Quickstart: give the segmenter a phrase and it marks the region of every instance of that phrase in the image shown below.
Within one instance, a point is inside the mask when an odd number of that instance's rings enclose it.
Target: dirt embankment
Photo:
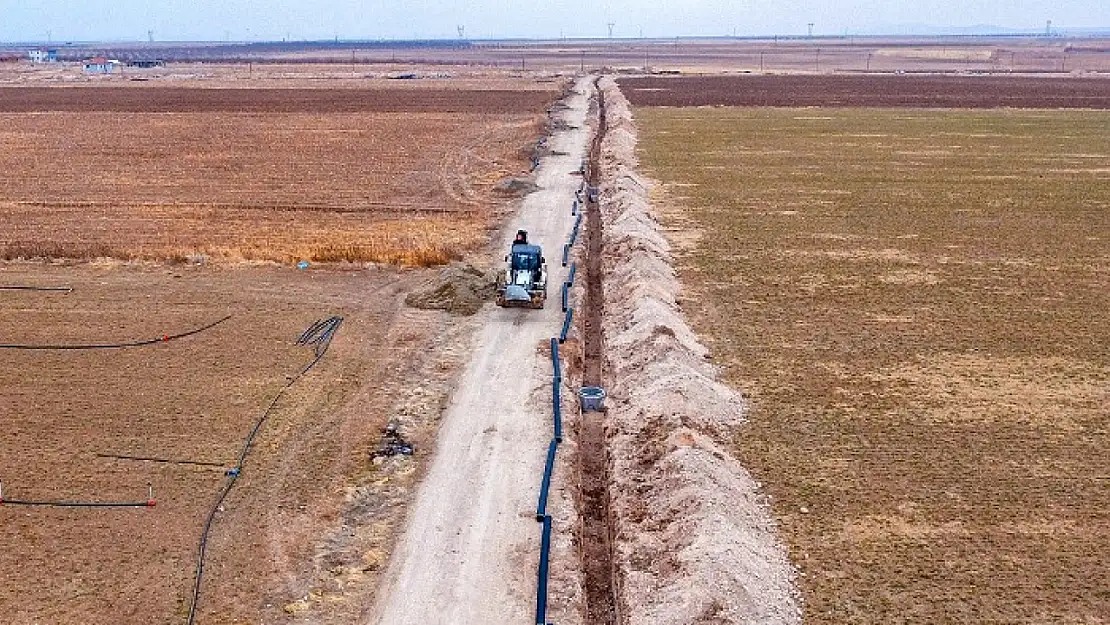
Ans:
[[[757,484],[727,450],[745,419],[746,403],[739,395],[716,380],[714,368],[704,360],[706,351],[684,321],[676,300],[678,289],[668,246],[650,212],[649,183],[634,172],[636,136],[629,106],[612,79],[602,79],[608,129],[602,148],[601,208],[604,233],[603,275],[606,283],[604,332],[609,390],[610,490],[619,609],[624,624],[739,623],[783,624],[800,622],[800,605],[794,582],[795,573],[775,535],[775,528]]]

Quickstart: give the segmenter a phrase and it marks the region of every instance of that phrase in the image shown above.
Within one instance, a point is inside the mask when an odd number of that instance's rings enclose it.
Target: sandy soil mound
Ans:
[[[777,540],[770,513],[749,473],[731,456],[730,449],[745,419],[746,405],[740,395],[717,381],[715,369],[704,359],[707,352],[684,321],[675,297],[679,291],[667,242],[650,213],[648,194],[650,183],[634,172],[636,136],[629,105],[612,80],[601,80],[607,104],[608,131],[602,150],[602,216],[604,225],[605,339],[610,382],[611,472],[611,506],[615,530],[614,557],[621,576],[620,602],[623,622],[629,625],[714,624],[791,624],[801,622],[800,600],[794,583],[795,571]]]
[[[440,270],[437,276],[426,286],[407,295],[404,303],[411,307],[425,309],[443,310],[460,315],[472,315],[478,312],[484,303],[492,299],[495,294],[495,277],[493,273],[487,272],[465,263],[453,263]]]

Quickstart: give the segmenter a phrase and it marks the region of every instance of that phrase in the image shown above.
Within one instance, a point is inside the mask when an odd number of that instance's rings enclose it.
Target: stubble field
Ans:
[[[747,392],[754,410],[737,443],[742,460],[764,484],[801,577],[808,623],[1105,623],[1110,610],[1110,531],[1109,461],[1110,345],[1103,338],[1110,319],[1110,144],[1106,113],[1097,111],[756,108],[637,108],[643,166],[664,185],[656,201],[680,253],[680,272],[687,289],[683,304],[731,383]]]

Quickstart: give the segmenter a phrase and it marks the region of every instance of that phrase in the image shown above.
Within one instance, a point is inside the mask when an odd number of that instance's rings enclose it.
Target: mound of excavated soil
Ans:
[[[440,270],[436,277],[425,286],[408,294],[405,299],[406,305],[416,308],[425,309],[444,310],[456,315],[472,315],[478,312],[484,303],[495,296],[495,275],[464,263],[453,263]]]
[[[502,180],[494,187],[494,191],[499,194],[506,196],[522,196],[527,195],[539,189],[539,188],[533,181],[526,178],[511,177]]]
[[[620,578],[618,602],[626,625],[731,624],[796,624],[802,620],[793,569],[776,537],[772,518],[753,478],[731,455],[732,443],[745,420],[747,406],[741,395],[717,381],[715,369],[704,359],[707,352],[685,322],[676,300],[679,287],[671,262],[669,247],[649,209],[649,182],[634,172],[636,136],[629,105],[612,80],[603,79],[608,129],[601,153],[605,302],[604,335],[610,398],[608,417],[611,430],[610,503],[614,532],[613,555]]]

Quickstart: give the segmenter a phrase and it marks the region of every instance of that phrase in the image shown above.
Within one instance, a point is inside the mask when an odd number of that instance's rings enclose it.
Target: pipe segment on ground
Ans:
[[[536,514],[536,520],[542,522],[547,513],[547,504],[549,496],[550,484],[553,472],[557,446],[557,441],[553,438],[549,444],[546,459],[545,468],[540,488]]]
[[[562,329],[560,334],[559,341],[560,344],[565,343],[569,331],[573,316],[573,308],[567,308],[566,314]]]
[[[552,517],[545,514],[542,520],[541,543],[540,556],[538,570],[537,602],[536,611],[536,625],[548,625],[546,621],[550,549],[552,526]]]

